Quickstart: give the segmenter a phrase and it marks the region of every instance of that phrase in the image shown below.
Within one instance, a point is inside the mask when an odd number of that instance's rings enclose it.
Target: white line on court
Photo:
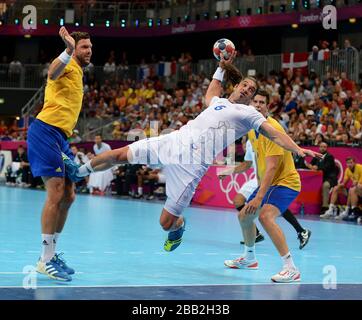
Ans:
[[[205,253],[205,255],[219,255],[219,253],[209,252],[210,253]]]
[[[0,251],[0,253],[15,253],[15,251],[9,250],[4,250]]]
[[[115,254],[118,252],[110,251],[105,251],[104,254]]]
[[[277,286],[289,286],[312,285],[324,285],[319,282],[304,282],[302,283],[280,283],[276,284],[270,283],[252,283],[244,284],[246,283],[228,284],[175,284],[153,285],[101,285],[79,286],[73,286],[64,284],[63,286],[37,286],[37,288],[96,288],[116,288],[149,287],[207,287],[229,286],[227,287],[238,286],[252,286],[256,285]],[[348,283],[337,283],[337,285],[362,285],[362,282],[358,283],[352,282]],[[0,289],[19,288],[24,288],[21,286],[0,286]]]
[[[91,254],[95,252],[93,251],[81,251],[78,253],[83,254]]]
[[[342,256],[338,255],[335,255],[331,256],[328,257],[332,258],[342,258]]]
[[[140,255],[145,253],[141,251],[133,251],[132,252],[128,252],[129,254],[136,255]]]

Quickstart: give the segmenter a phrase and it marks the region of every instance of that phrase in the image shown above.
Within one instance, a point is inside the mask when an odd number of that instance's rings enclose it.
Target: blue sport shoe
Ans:
[[[182,237],[185,230],[186,221],[184,217],[183,226],[176,230],[168,233],[168,237],[164,244],[164,250],[169,252],[174,250],[180,245],[182,241]]]
[[[53,261],[59,265],[68,275],[71,275],[75,273],[75,270],[67,265],[65,260],[62,257],[63,253],[58,253],[60,254],[55,254],[51,261]]]
[[[66,174],[69,179],[75,183],[80,181],[83,180],[83,177],[81,177],[77,176],[78,168],[81,166],[77,164],[65,154],[62,151],[62,157],[65,167]]]
[[[50,261],[46,263],[40,260],[39,258],[39,260],[36,267],[36,271],[39,273],[46,275],[52,279],[54,279],[60,281],[68,282],[72,280],[71,276],[66,273],[53,259]]]

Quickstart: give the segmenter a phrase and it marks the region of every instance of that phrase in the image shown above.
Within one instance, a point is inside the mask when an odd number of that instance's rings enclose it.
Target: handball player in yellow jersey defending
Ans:
[[[29,128],[28,135],[28,155],[33,176],[41,176],[46,186],[47,196],[42,213],[41,223],[42,229],[42,253],[37,265],[37,272],[48,275],[50,278],[63,281],[72,281],[71,275],[75,273],[55,251],[57,241],[66,221],[69,209],[75,198],[74,185],[65,173],[62,153],[73,159],[67,138],[71,136],[78,119],[82,104],[83,94],[83,68],[90,63],[92,52],[92,45],[89,34],[84,32],[74,32],[69,34],[64,26],[59,31],[60,36],[66,45],[66,49],[52,62],[49,68],[43,108]]]

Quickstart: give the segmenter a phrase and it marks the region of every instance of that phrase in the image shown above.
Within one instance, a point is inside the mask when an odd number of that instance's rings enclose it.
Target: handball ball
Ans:
[[[213,53],[216,59],[219,60],[221,59],[220,54],[222,53],[225,59],[227,60],[235,50],[235,46],[232,41],[224,38],[215,42],[214,46],[213,47]]]

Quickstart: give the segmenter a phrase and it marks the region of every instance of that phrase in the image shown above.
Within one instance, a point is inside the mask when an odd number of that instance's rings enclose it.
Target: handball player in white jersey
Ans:
[[[226,69],[235,68],[231,65],[236,53],[234,53],[227,61],[222,58],[205,95],[206,108],[194,119],[179,129],[169,134],[137,141],[125,147],[106,152],[97,156],[90,161],[78,168],[70,159],[64,159],[68,174],[74,181],[96,171],[102,171],[123,163],[155,165],[162,165],[166,180],[166,191],[167,199],[160,217],[160,223],[163,229],[169,233],[164,246],[165,251],[171,251],[177,248],[181,243],[185,224],[182,212],[191,202],[195,189],[215,157],[229,145],[252,129],[256,130],[284,148],[303,157],[307,155],[316,156],[313,151],[300,148],[289,136],[274,129],[258,111],[252,106],[239,103],[253,97],[257,89],[257,84],[254,78],[246,78],[238,82],[228,99],[221,98],[223,77]]]

